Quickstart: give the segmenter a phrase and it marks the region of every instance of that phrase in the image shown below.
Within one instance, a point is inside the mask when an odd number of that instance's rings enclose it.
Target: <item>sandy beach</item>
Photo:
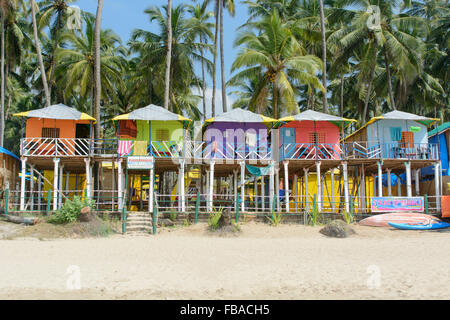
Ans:
[[[320,228],[297,225],[283,225],[276,227],[252,222],[243,225],[240,236],[219,237],[208,232],[206,224],[200,224],[174,230],[164,229],[156,236],[128,236],[116,235],[106,238],[52,240],[27,239],[0,240],[0,299],[450,299],[450,232],[427,232],[395,231],[390,229],[355,226],[356,235],[345,239],[327,238],[318,232]],[[80,289],[69,290],[67,284],[75,273],[78,269]]]

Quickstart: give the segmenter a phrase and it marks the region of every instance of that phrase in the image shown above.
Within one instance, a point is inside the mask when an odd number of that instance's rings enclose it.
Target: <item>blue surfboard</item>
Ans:
[[[401,223],[393,223],[389,222],[388,224],[392,227],[403,230],[431,230],[448,228],[450,227],[450,223],[443,222],[432,224],[416,224],[416,225]]]

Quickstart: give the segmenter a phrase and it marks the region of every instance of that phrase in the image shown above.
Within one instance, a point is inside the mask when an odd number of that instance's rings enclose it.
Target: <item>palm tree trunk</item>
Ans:
[[[200,50],[200,51],[202,62],[202,91],[203,109],[203,120],[206,120],[206,95],[205,91],[206,91],[205,72],[204,60],[203,49]],[[203,43],[203,38],[200,34],[200,42]]]
[[[5,29],[4,24],[5,20],[3,15],[2,13],[1,22],[1,72],[0,70],[1,84],[0,111],[0,147],[4,147],[4,130],[5,120],[4,115],[5,107],[4,105],[5,101],[5,80],[6,82],[5,75]]]
[[[59,43],[58,42],[59,31],[61,22],[61,14],[62,13],[58,12],[56,24],[55,35],[55,42],[52,53],[50,69],[49,84],[49,94],[51,98],[52,91],[53,77],[54,79],[56,60],[56,51],[58,48]]]
[[[216,19],[215,28],[214,45],[213,60],[213,70],[212,74],[213,80],[212,101],[212,117],[215,117],[216,112],[215,111],[215,106],[216,86],[216,75],[217,55],[217,42],[218,38],[219,20],[219,0],[216,0],[216,6],[215,15]]]
[[[37,29],[36,14],[36,9],[37,3],[36,5],[35,0],[31,0],[32,18],[33,28],[33,32],[36,50],[37,55],[41,73],[41,76],[43,84],[44,92],[46,100],[46,105],[49,106],[51,105],[51,101],[49,91],[45,69],[42,56],[41,49],[39,41]]]
[[[165,81],[164,104],[164,108],[168,110],[169,108],[169,99],[170,99],[169,95],[170,91],[169,88],[171,87],[170,78],[171,63],[172,51],[172,0],[168,0],[167,17],[168,38],[167,49],[166,64],[165,77]]]
[[[323,94],[323,112],[326,113],[328,112],[327,93],[327,65],[326,67],[327,59],[327,55],[326,36],[325,21],[323,4],[323,0],[319,0],[320,12],[321,29],[322,35],[322,44],[323,66],[323,73],[322,77],[323,87],[325,88],[325,92]]]
[[[101,113],[100,109],[101,91],[101,64],[100,41],[101,25],[103,4],[103,0],[98,0],[97,14],[96,17],[94,36],[95,64],[94,72],[95,78],[95,108],[95,117],[97,121],[95,127],[95,137],[100,140],[103,136],[101,124]]]
[[[375,59],[374,57],[373,63],[371,69],[370,76],[368,84],[367,91],[365,99],[363,112],[362,119],[362,123],[365,124],[368,110],[368,106],[370,99],[371,89],[373,82],[374,78],[374,74],[375,70],[376,62],[377,55],[375,53]]]
[[[273,83],[273,102],[272,100],[273,106],[273,115],[274,119],[278,119],[279,118],[278,113],[278,95],[277,84],[276,79]]]
[[[223,43],[223,0],[218,0],[220,1],[219,5],[220,15],[220,49],[221,69],[222,93],[222,103],[223,113],[227,112],[227,102],[226,89],[224,60]]]
[[[385,64],[387,75],[388,88],[391,106],[393,110],[396,110],[395,101],[393,95],[391,79],[391,75],[389,65],[388,54],[386,50],[386,48],[384,45]]]
[[[343,117],[344,103],[344,73],[342,73],[341,77],[340,94],[340,109],[339,111],[340,117]]]

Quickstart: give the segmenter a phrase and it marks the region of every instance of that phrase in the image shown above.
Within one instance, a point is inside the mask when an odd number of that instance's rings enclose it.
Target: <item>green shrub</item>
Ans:
[[[208,222],[208,224],[211,230],[217,230],[219,227],[219,221],[222,215],[223,209],[222,207],[217,210],[214,207],[213,210],[214,212],[210,214]]]
[[[308,223],[309,224],[313,226],[315,226],[319,224],[319,217],[320,213],[318,209],[317,204],[313,207],[313,208],[311,212],[307,212],[309,218]]]
[[[353,215],[345,210],[344,210],[342,214],[345,222],[348,224],[352,224],[353,222]]]
[[[173,222],[175,222],[177,218],[178,214],[177,212],[170,212],[168,213],[169,217],[169,221],[170,220]]]
[[[67,200],[62,208],[58,210],[50,216],[48,222],[55,224],[65,224],[75,222],[78,218],[83,208],[86,207],[94,208],[96,202],[90,199],[86,199],[82,200],[80,196],[76,196],[71,200]]]
[[[271,224],[276,227],[282,223],[283,217],[281,212],[278,212],[272,211],[272,216],[268,218]]]

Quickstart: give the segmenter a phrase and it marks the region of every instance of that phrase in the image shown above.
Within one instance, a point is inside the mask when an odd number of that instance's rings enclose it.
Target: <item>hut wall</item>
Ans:
[[[333,123],[321,121],[316,123],[316,129],[313,121],[292,121],[282,126],[281,128],[295,128],[295,139],[296,143],[311,143],[310,135],[314,133],[316,130],[318,134],[323,134],[323,143],[330,144],[339,144],[339,130],[338,126],[334,125]],[[279,138],[282,139],[282,137]]]
[[[398,140],[393,140],[391,133],[391,128],[399,128],[402,132],[409,131],[411,126],[420,127],[421,130],[418,132],[414,132],[414,143],[418,144],[419,143],[424,144],[428,143],[427,129],[426,126],[414,121],[398,120],[387,120],[379,120],[371,124],[367,128],[367,137],[369,142],[369,146],[380,143],[385,144],[389,144],[398,142]]]
[[[209,125],[205,131],[204,136],[204,140],[207,144],[206,150],[206,154],[211,154],[212,152],[216,158],[234,158],[233,154],[235,151],[243,153],[244,149],[240,147],[246,142],[246,137],[249,135],[256,135],[254,143],[255,143],[254,147],[259,151],[263,152],[268,145],[268,127],[261,123],[245,123],[223,122],[217,122]]]
[[[19,160],[9,155],[4,153],[0,153],[0,189],[7,187],[5,186],[6,182],[9,182],[10,189],[15,189],[16,185],[18,181],[18,176],[20,164]]]
[[[28,118],[26,125],[26,132],[25,136],[28,138],[37,138],[42,137],[42,128],[59,128],[60,132],[60,138],[76,138],[76,124],[87,124],[91,123],[87,120],[60,120],[48,119]]]

